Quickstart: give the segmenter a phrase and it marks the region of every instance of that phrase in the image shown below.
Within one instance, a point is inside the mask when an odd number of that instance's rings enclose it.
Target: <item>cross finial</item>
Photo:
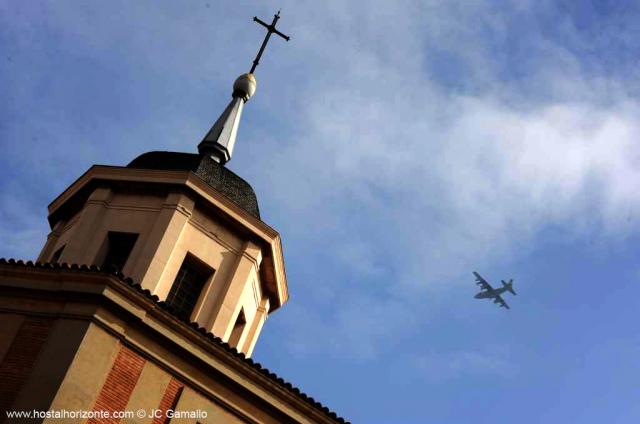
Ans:
[[[268,31],[257,55],[254,61],[249,73],[253,74],[257,66],[267,44],[272,33],[275,33],[289,42],[290,37],[282,33],[276,29],[276,24],[280,17],[280,10],[278,10],[278,13],[274,15],[272,23],[268,24],[256,17],[252,19],[257,22],[266,28]]]

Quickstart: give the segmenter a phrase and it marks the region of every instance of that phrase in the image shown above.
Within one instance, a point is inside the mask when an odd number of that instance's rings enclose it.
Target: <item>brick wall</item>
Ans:
[[[54,323],[53,319],[37,317],[27,317],[21,325],[0,366],[0,422],[4,420],[6,416],[6,411],[10,409],[20,390],[31,374],[34,365],[42,348],[46,341]]]
[[[93,407],[93,411],[124,411],[139,378],[145,363],[144,359],[128,348],[121,346],[111,369]],[[119,419],[92,418],[86,422],[89,424],[115,424],[119,422]]]
[[[181,394],[184,386],[175,379],[173,377],[166,388],[158,409],[162,411],[162,417],[158,417],[154,418],[152,424],[165,424],[169,423],[170,419],[166,417],[166,411],[170,409],[174,411]]]

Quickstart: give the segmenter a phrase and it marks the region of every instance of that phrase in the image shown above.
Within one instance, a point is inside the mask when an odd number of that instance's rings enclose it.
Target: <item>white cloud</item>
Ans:
[[[640,204],[632,183],[638,179],[639,102],[626,91],[638,81],[584,71],[582,58],[573,53],[585,44],[570,22],[560,18],[559,30],[571,47],[549,37],[529,13],[538,3],[512,2],[496,7],[490,2],[382,2],[370,7],[362,3],[343,2],[303,5],[296,1],[283,4],[282,30],[292,35],[291,43],[273,42],[258,72],[259,90],[247,107],[232,168],[258,187],[264,217],[284,235],[286,258],[318,272],[303,281],[291,281],[295,301],[283,311],[281,325],[291,329],[292,343],[302,350],[325,349],[325,343],[315,343],[308,335],[334,339],[334,344],[362,356],[373,356],[386,338],[412,331],[407,323],[424,313],[424,289],[442,290],[476,264],[488,265],[526,254],[529,241],[545,226],[558,224],[577,237],[596,231],[600,237],[623,237],[637,230]],[[25,87],[21,75],[12,74],[13,98],[33,97],[19,105],[29,111],[29,121],[15,124],[10,136],[21,141],[31,128],[48,137],[35,143],[24,161],[37,164],[50,141],[58,149],[48,151],[47,165],[37,168],[41,179],[60,182],[113,154],[167,148],[195,151],[196,144],[225,102],[214,95],[227,94],[241,57],[251,57],[262,32],[248,30],[254,6],[243,3],[229,11],[163,7],[126,6],[126,13],[56,6],[48,16],[39,10],[37,26],[28,19],[14,19],[13,32],[22,34],[20,48],[29,53],[45,46],[38,24],[60,37],[60,45],[97,68],[114,69],[114,90],[141,87],[137,97],[113,102],[120,107],[137,100],[136,110],[150,108],[152,92],[175,96],[141,115],[134,125],[108,109],[92,122],[76,123],[72,110],[52,115],[30,108],[40,102],[37,88],[47,81],[55,86],[56,69],[32,69],[34,76]],[[0,232],[7,246],[22,252],[35,236],[27,231],[17,241],[7,238],[17,223],[13,213]],[[512,20],[515,14],[532,26],[517,32]],[[193,96],[197,106],[185,111],[183,95]],[[231,18],[212,24],[208,19],[223,13]],[[115,86],[131,77],[137,84]],[[310,294],[305,298],[295,297],[295,289]],[[180,79],[168,88],[174,72]],[[2,203],[7,216],[10,200]]]
[[[390,338],[400,338],[414,330],[406,321],[424,314],[425,289],[443,289],[479,264],[486,267],[526,255],[537,233],[553,224],[578,238],[591,235],[613,239],[637,232],[640,201],[632,184],[640,178],[640,164],[634,147],[640,137],[639,102],[625,93],[622,82],[582,73],[580,59],[566,49],[534,34],[532,42],[537,57],[532,66],[540,73],[532,77],[530,85],[500,80],[501,65],[471,24],[472,16],[456,21],[458,14],[438,22],[438,41],[466,58],[475,89],[466,94],[445,89],[424,72],[415,72],[429,59],[430,49],[416,49],[416,33],[393,32],[400,39],[391,45],[383,40],[387,33],[366,32],[384,22],[388,14],[363,11],[366,27],[361,34],[355,15],[340,20],[351,23],[354,32],[343,31],[342,51],[330,34],[327,47],[321,39],[307,41],[321,51],[334,49],[349,59],[323,67],[323,80],[299,95],[305,101],[294,118],[299,138],[293,144],[279,145],[276,170],[269,161],[256,174],[268,174],[273,187],[286,187],[287,196],[278,198],[279,204],[268,204],[278,214],[295,209],[296,220],[285,223],[283,234],[297,233],[293,244],[311,242],[319,249],[335,249],[339,259],[355,244],[361,256],[351,255],[351,272],[364,282],[335,282],[333,287],[343,295],[337,304],[334,297],[309,299],[319,310],[330,307],[334,314],[314,315],[315,308],[301,308],[292,322],[312,326],[321,341],[333,337],[337,349],[370,358]],[[416,28],[423,15],[390,6],[393,16],[407,28]],[[322,224],[327,218],[338,231],[298,233],[293,227]],[[294,329],[298,345],[321,349],[327,346]],[[498,17],[488,23],[490,30],[508,31]],[[476,355],[461,355],[458,362],[468,364],[482,362]],[[473,14],[482,20],[489,14],[481,1]],[[383,264],[382,272],[371,273],[372,264]],[[438,4],[440,14],[452,11]],[[379,280],[384,280],[386,289],[380,289]],[[542,96],[534,90],[543,86]],[[314,261],[312,256],[297,260]],[[425,28],[435,21],[427,19]]]

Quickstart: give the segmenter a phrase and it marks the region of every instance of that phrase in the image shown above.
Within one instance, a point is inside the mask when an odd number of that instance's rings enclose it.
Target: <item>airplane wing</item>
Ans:
[[[481,290],[492,291],[493,289],[491,285],[482,277],[476,272],[474,271],[473,273],[476,278],[476,284],[480,286]]]
[[[507,309],[511,309],[510,308],[508,305],[500,295],[497,295],[494,299],[494,303],[496,303],[500,304],[500,307],[503,307]]]

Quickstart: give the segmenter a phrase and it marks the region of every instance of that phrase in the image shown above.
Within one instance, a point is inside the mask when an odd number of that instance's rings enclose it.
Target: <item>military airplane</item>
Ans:
[[[513,281],[511,278],[508,283],[502,280],[503,287],[495,289],[482,277],[478,273],[474,271],[473,273],[476,278],[476,284],[480,286],[481,290],[479,293],[474,296],[477,299],[481,299],[488,298],[493,299],[493,302],[507,309],[510,309],[507,304],[501,296],[501,295],[507,291],[511,292],[514,296],[516,294],[512,287]]]

